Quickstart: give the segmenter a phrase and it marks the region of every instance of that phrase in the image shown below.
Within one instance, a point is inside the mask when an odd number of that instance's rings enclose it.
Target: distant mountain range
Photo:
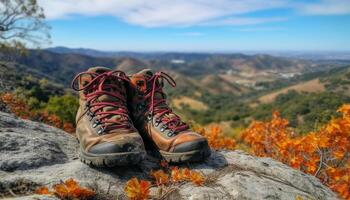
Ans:
[[[244,82],[250,80],[254,82],[267,79],[275,79],[279,77],[279,73],[299,73],[305,70],[310,70],[318,66],[306,61],[287,59],[265,55],[222,54],[188,53],[155,53],[151,54],[145,53],[119,53],[118,56],[106,56],[98,57],[97,51],[80,49],[79,50],[64,48],[56,48],[56,50],[32,50],[25,56],[17,56],[16,63],[28,66],[33,69],[45,74],[51,75],[56,81],[64,84],[68,84],[75,74],[85,70],[93,66],[105,66],[114,69],[119,69],[131,74],[143,68],[151,68],[155,70],[162,70],[173,74],[177,77],[188,78],[204,86],[209,85],[218,86],[215,83],[221,82],[226,84],[237,85],[239,81]],[[93,54],[96,56],[86,55],[88,54]]]
[[[225,55],[254,55],[265,54],[278,57],[282,57],[296,59],[301,59],[318,61],[323,60],[329,60],[350,61],[350,51],[243,51],[240,53],[235,52],[231,53],[190,53],[168,52],[144,52],[118,51],[102,51],[93,49],[83,48],[71,48],[59,46],[57,47],[47,48],[49,51],[57,53],[72,53],[91,56],[96,57],[131,57],[138,58],[169,59],[169,57],[199,59],[212,55],[216,55],[220,54]]]
[[[264,89],[264,84],[278,80],[286,80],[304,73],[322,71],[344,65],[336,61],[329,61],[325,62],[294,59],[261,54],[253,55],[238,54],[192,53],[145,53],[123,52],[106,52],[88,49],[72,49],[64,47],[57,47],[44,50],[30,50],[27,56],[17,56],[12,68],[30,69],[32,74],[43,74],[45,77],[53,82],[68,86],[75,74],[84,71],[93,66],[104,66],[109,68],[122,70],[129,74],[145,68],[150,68],[156,70],[161,70],[169,73],[174,76],[178,83],[179,89],[176,91],[191,93],[195,90],[209,92],[215,94],[220,94],[225,93],[239,95],[262,89]]]
[[[124,71],[129,74],[145,68],[163,71],[173,76],[177,83],[177,89],[166,89],[171,103],[175,105],[174,109],[188,120],[194,119],[204,124],[216,121],[226,121],[239,124],[250,120],[250,115],[261,118],[269,116],[276,102],[286,107],[282,111],[293,113],[295,109],[305,112],[303,106],[307,105],[306,98],[316,99],[314,104],[322,103],[326,96],[326,100],[334,102],[332,110],[336,108],[340,102],[347,101],[350,94],[350,63],[343,60],[307,60],[274,56],[262,54],[247,55],[243,54],[187,53],[155,53],[111,52],[107,53],[88,49],[71,49],[61,47],[47,50],[29,50],[28,55],[13,55],[11,61],[5,61],[7,57],[0,53],[0,91],[12,91],[16,88],[23,88],[18,93],[28,92],[39,98],[42,91],[51,95],[61,95],[72,90],[68,89],[71,81],[76,74],[94,66],[103,66]],[[288,91],[292,89],[304,93],[299,95],[290,96]],[[310,116],[304,119],[309,123],[316,116]],[[280,93],[288,96],[279,98]],[[299,107],[290,102],[298,102]]]

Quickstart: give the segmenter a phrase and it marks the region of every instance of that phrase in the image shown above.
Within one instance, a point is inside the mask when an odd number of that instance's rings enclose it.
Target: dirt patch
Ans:
[[[300,83],[296,85],[290,86],[274,92],[270,93],[266,95],[262,96],[258,99],[260,103],[264,103],[264,104],[273,102],[276,98],[278,95],[287,93],[288,91],[293,90],[300,92],[321,92],[325,90],[325,88],[324,84],[320,82],[318,78],[306,82]]]

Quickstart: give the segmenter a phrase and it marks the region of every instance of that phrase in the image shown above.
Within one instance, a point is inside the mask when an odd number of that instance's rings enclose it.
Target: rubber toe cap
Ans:
[[[144,151],[144,149],[142,145],[138,145],[129,143],[122,144],[118,144],[111,142],[106,142],[104,143],[96,144],[89,149],[89,153],[98,154],[106,154],[121,153],[136,152],[140,152]]]
[[[175,146],[173,152],[176,153],[187,152],[196,150],[209,149],[209,146],[207,140],[204,138],[200,138],[202,139],[199,139],[187,142],[182,143]]]

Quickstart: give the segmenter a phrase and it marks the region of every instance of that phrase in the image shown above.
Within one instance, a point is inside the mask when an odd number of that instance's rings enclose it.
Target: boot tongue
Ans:
[[[135,74],[138,76],[143,76],[145,78],[147,86],[147,90],[149,91],[153,90],[152,89],[153,80],[152,83],[150,80],[154,74],[153,70],[149,69],[143,69],[145,70],[141,70],[141,71]],[[165,98],[162,93],[157,92],[156,91],[154,99],[155,98],[156,99],[161,99]],[[155,84],[163,84],[159,82],[162,80],[157,80],[157,83]]]
[[[145,69],[135,74],[140,75],[141,75],[146,79],[147,85],[147,90],[150,91],[152,90],[152,86],[153,82],[150,82],[150,80],[154,74],[153,70],[149,69]],[[162,93],[156,92],[154,98],[155,99],[164,99],[165,97]],[[163,114],[163,118],[168,118],[170,119],[176,116],[172,113],[168,113],[164,115]],[[156,107],[165,108],[169,106],[165,103],[160,105],[159,105]],[[156,84],[160,84],[162,85],[161,79],[159,79]]]
[[[150,79],[153,75],[154,73],[152,69],[144,69],[135,74],[137,75],[141,75],[145,77],[146,79]]]
[[[96,101],[101,102],[119,102],[121,101],[117,98],[113,96],[106,94],[101,94],[96,100]],[[119,90],[124,90],[121,85],[121,84],[118,80],[114,79],[112,80],[108,79],[104,81],[104,84],[112,84],[116,85],[116,88],[112,88],[115,89],[112,91],[112,89],[111,88],[107,89],[102,88],[102,90],[110,92],[115,92],[114,90],[118,89]],[[95,67],[91,68],[87,71],[90,72],[100,74],[111,71],[109,68],[101,67]],[[118,109],[118,108],[111,106],[106,106],[101,109],[104,111],[113,111]],[[108,118],[110,119],[119,119],[122,117],[119,115],[114,115],[110,117]],[[96,83],[99,84],[101,83]]]
[[[119,101],[118,99],[110,95],[104,94],[97,98],[97,101],[104,102],[112,102]],[[87,71],[90,72],[100,74],[111,71],[109,68],[101,67],[95,67],[91,68]],[[104,84],[116,84],[117,86],[118,82],[115,80],[108,80],[108,79],[104,81]],[[105,91],[112,92],[114,92],[110,90],[112,89],[106,89],[102,88]],[[96,83],[99,84],[101,83]]]

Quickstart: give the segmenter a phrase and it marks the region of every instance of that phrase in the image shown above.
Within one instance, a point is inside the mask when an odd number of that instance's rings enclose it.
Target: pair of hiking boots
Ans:
[[[175,82],[170,76],[163,72],[158,72],[154,73],[148,69],[143,70],[128,77],[123,71],[113,71],[107,68],[101,67],[95,67],[77,75],[72,82],[72,88],[79,91],[79,101],[80,105],[77,113],[76,122],[76,133],[80,146],[80,157],[83,162],[95,166],[121,166],[137,164],[146,157],[146,152],[145,147],[163,158],[167,161],[176,163],[180,162],[197,161],[201,161],[210,155],[210,150],[207,140],[201,135],[190,130],[188,125],[182,121],[178,115],[174,114],[167,104],[166,100],[166,96],[163,91],[164,81],[167,81],[170,85],[175,86]]]

